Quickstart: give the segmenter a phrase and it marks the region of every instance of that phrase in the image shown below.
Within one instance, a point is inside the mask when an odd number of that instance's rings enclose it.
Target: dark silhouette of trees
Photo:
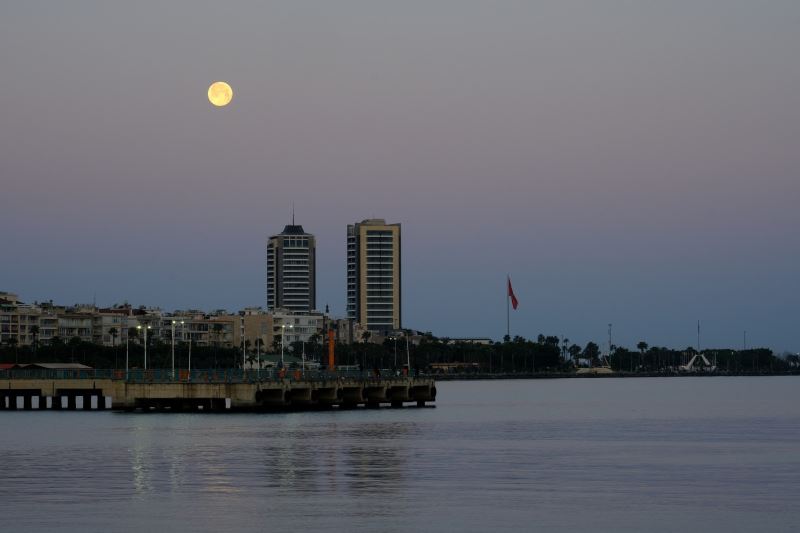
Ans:
[[[541,335],[532,340],[516,336],[504,342],[480,344],[426,334],[409,343],[410,368],[431,372],[443,372],[448,365],[456,367],[452,371],[468,373],[518,374],[573,372],[581,357],[587,359],[593,367],[602,364],[599,345],[589,341],[584,348],[553,336]],[[78,337],[70,338],[66,344],[62,338],[54,337],[50,341],[33,346],[18,346],[15,338],[7,339],[0,349],[0,362],[34,361],[43,362],[78,362],[97,368],[117,368],[119,364],[117,353],[118,346],[105,346],[87,342]],[[696,352],[695,348],[677,350],[639,343],[636,350],[615,346],[608,361],[614,371],[654,374],[677,374],[685,371],[681,369]],[[776,357],[770,350],[761,348],[748,350],[708,349],[702,352],[719,373],[800,373],[800,356],[788,355],[784,358]],[[335,345],[336,365],[360,365],[366,369],[395,367],[395,341],[387,337],[382,343],[362,342]],[[222,324],[213,331],[210,346],[193,344],[192,349],[192,369],[237,368],[241,363],[241,347],[225,347],[222,342]],[[155,338],[148,347],[148,368],[167,368],[171,367],[171,345]],[[142,368],[144,346],[138,341],[139,332],[134,328],[129,331],[131,368]],[[308,342],[306,348],[307,361],[315,360],[325,365],[327,361],[324,352],[311,347],[319,347],[318,342]],[[176,362],[179,367],[186,368],[188,358],[188,344],[181,343],[176,348]],[[406,341],[402,337],[397,340],[397,366],[406,366]],[[295,342],[285,348],[297,358],[302,351],[302,343]],[[271,349],[272,359],[281,351],[278,336]],[[259,349],[267,348],[259,338],[252,345]],[[263,360],[269,360],[267,354],[262,352]]]
[[[5,342],[8,347],[13,349],[14,350],[14,354],[15,364],[19,364],[18,355],[18,339],[14,337],[9,337]]]
[[[590,341],[583,350],[582,357],[589,360],[590,366],[594,366],[599,365],[599,357],[600,353],[599,346],[595,343]]]
[[[573,361],[575,366],[579,366],[579,360],[582,350],[580,346],[576,344],[572,344],[568,349],[568,352]]]

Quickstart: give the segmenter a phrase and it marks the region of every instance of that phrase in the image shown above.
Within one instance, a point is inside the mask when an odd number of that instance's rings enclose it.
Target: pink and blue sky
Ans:
[[[800,3],[792,0],[559,1],[479,1],[187,2],[3,2],[0,12],[0,289],[19,293],[24,300],[147,304],[167,308],[239,308],[264,304],[265,240],[289,222],[292,201],[300,224],[318,237],[318,305],[344,314],[346,224],[374,216],[403,224],[404,325],[446,336],[502,336],[505,331],[505,275],[510,272],[521,307],[512,315],[512,334],[563,334],[576,342],[605,341],[608,322],[614,323],[615,341],[630,347],[639,341],[681,347],[696,343],[696,320],[703,321],[703,346],[740,346],[746,328],[750,345],[800,351],[800,209]],[[228,80],[236,95],[228,108],[212,108],[205,96],[209,83]]]

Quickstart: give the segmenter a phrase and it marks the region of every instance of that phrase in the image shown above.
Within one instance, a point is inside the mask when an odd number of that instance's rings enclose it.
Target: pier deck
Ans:
[[[30,410],[51,409],[62,410],[187,411],[258,411],[304,409],[346,408],[362,406],[377,407],[384,405],[398,407],[408,404],[423,406],[436,400],[435,380],[425,377],[392,376],[388,377],[326,373],[257,373],[236,371],[176,371],[174,375],[169,371],[97,371],[30,374],[26,373],[0,375],[0,410]]]

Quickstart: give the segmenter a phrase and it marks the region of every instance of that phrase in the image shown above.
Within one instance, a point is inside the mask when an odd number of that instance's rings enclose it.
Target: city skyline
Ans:
[[[289,222],[292,201],[306,230],[317,236],[317,306],[345,315],[346,254],[343,227],[376,216],[403,223],[403,326],[453,337],[476,335],[501,338],[505,331],[505,280],[510,273],[521,305],[511,316],[511,335],[563,334],[578,343],[605,341],[608,322],[621,345],[694,346],[697,320],[703,321],[703,345],[738,346],[746,329],[748,344],[798,352],[800,236],[797,126],[800,122],[800,66],[794,58],[800,4],[784,2],[763,6],[710,0],[647,6],[616,2],[483,3],[442,1],[427,5],[367,5],[345,1],[334,5],[220,6],[178,2],[158,8],[142,3],[95,9],[93,4],[5,4],[0,9],[2,88],[0,142],[0,288],[30,300],[115,303],[123,300],[168,308],[240,308],[264,304],[264,238]],[[228,80],[237,95],[227,107],[212,108],[206,91],[213,80]]]

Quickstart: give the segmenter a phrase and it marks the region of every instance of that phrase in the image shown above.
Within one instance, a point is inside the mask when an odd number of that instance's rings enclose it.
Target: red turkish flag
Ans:
[[[508,277],[507,283],[507,287],[508,297],[510,298],[513,309],[516,310],[518,306],[518,301],[513,291],[510,279],[510,277]]]

